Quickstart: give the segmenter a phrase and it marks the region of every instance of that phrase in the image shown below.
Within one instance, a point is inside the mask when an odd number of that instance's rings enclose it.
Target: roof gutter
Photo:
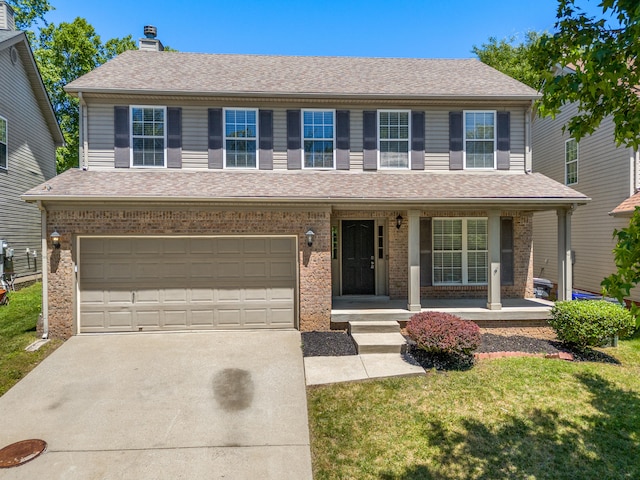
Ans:
[[[295,203],[322,204],[330,203],[337,204],[363,204],[372,205],[376,204],[389,205],[389,203],[414,205],[437,204],[437,205],[477,203],[487,205],[519,204],[524,205],[556,205],[560,204],[583,205],[590,201],[590,197],[558,197],[536,198],[516,198],[512,197],[494,198],[475,197],[430,199],[418,198],[366,198],[362,197],[338,198],[331,197],[315,198],[303,198],[259,197],[228,197],[224,198],[204,197],[133,196],[112,196],[44,195],[25,194],[20,197],[27,202],[71,202],[130,203],[141,202],[174,203],[260,203],[267,202],[283,204]]]
[[[398,93],[394,94],[349,93],[329,92],[291,92],[283,93],[264,91],[193,91],[171,90],[130,89],[108,88],[93,88],[89,87],[77,88],[69,85],[63,88],[68,94],[78,97],[80,93],[89,94],[126,95],[172,96],[191,97],[216,97],[220,96],[227,97],[250,97],[283,98],[287,99],[298,98],[324,99],[329,98],[352,99],[361,99],[366,100],[370,99],[407,100],[444,100],[449,101],[453,100],[508,101],[530,102],[539,98],[540,94],[524,95],[491,95],[453,94],[415,95]]]

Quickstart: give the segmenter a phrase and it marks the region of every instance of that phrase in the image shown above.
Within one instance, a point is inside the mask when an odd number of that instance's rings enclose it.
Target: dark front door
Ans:
[[[342,224],[342,264],[343,280],[342,291],[343,295],[355,294],[366,295],[375,293],[374,246],[374,220],[344,220]]]

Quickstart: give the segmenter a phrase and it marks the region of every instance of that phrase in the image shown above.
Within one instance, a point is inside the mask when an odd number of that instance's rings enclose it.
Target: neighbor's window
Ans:
[[[7,125],[7,121],[4,117],[0,117],[0,169],[8,169],[8,146]]]
[[[409,143],[410,121],[410,111],[388,111],[382,110],[378,112],[380,168],[409,168]]]
[[[565,184],[569,185],[578,183],[578,142],[574,139],[570,139],[565,142]]]
[[[465,111],[464,116],[465,162],[465,168],[472,169],[491,169],[495,168],[495,153],[496,141],[495,112],[487,111]]]
[[[487,218],[468,218],[464,219],[456,218],[435,218],[433,222],[433,285],[444,284],[461,284],[465,285],[486,284],[488,279],[488,241]]]
[[[257,168],[257,123],[258,111],[254,109],[249,110],[243,109],[225,109],[225,166],[228,168]]]
[[[334,111],[306,110],[302,112],[303,122],[304,168],[334,168],[334,144],[335,130]]]
[[[166,111],[166,107],[131,107],[132,131],[132,165],[144,167],[165,167],[165,162],[166,130],[165,125]]]

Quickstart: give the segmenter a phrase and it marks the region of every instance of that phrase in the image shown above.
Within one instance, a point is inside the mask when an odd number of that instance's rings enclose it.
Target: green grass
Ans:
[[[41,308],[42,283],[37,283],[18,291],[10,293],[10,301],[8,305],[0,306],[0,397],[31,370],[50,353],[63,342],[56,340],[51,341],[35,352],[27,352],[23,349],[38,338],[36,331],[36,324]]]
[[[424,377],[400,378],[308,388],[308,400],[314,472],[314,479],[399,479],[529,479],[640,479],[640,338],[620,342],[619,348],[602,350],[618,359],[621,364],[582,362],[575,363],[537,358],[514,358],[482,361],[469,371],[440,373],[430,372]]]

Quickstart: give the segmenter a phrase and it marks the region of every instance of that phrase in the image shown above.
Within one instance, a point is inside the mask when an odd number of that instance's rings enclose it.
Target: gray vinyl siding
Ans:
[[[8,171],[0,170],[0,238],[6,239],[15,252],[14,263],[14,271],[20,276],[41,271],[42,249],[41,251],[41,215],[37,206],[22,201],[20,197],[24,192],[55,176],[55,150],[54,141],[39,106],[21,59],[14,65],[10,62],[9,49],[0,50],[0,90],[0,115],[8,120]],[[37,263],[35,267],[32,259],[27,260],[26,248],[37,251]]]
[[[633,193],[634,157],[631,148],[616,148],[613,136],[613,123],[609,117],[595,133],[579,141],[578,170],[578,183],[570,186],[593,199],[591,202],[576,209],[572,216],[572,248],[575,252],[574,277],[574,288],[597,292],[601,290],[600,281],[615,270],[612,253],[615,243],[612,237],[614,229],[620,229],[628,224],[628,219],[611,217],[608,213]],[[564,158],[565,141],[570,138],[568,133],[562,133],[562,126],[576,111],[576,105],[568,105],[556,119],[535,119],[533,131],[533,169],[561,182],[565,183]],[[542,269],[544,277],[557,283],[557,216],[552,212],[534,214],[534,272],[537,277]],[[635,292],[633,299],[640,300],[640,292]]]
[[[271,104],[265,105],[244,105],[248,108],[266,108],[273,111],[273,169],[278,170],[287,169],[287,142],[286,113],[288,109],[321,108],[350,110],[350,171],[363,171],[363,110],[388,109],[409,109],[425,111],[425,171],[449,171],[449,111],[455,109],[488,109],[475,106],[458,106],[450,108],[426,106],[413,106],[375,105],[369,106],[342,104],[338,106],[314,105],[304,105],[289,103],[275,107]],[[197,105],[191,105],[186,102],[172,101],[161,105],[182,107],[183,122],[182,169],[208,169],[207,136],[207,109],[217,107],[234,107],[239,105],[201,102]],[[88,115],[89,169],[113,169],[113,145],[114,141],[113,120],[113,105],[150,104],[143,101],[131,100],[130,102],[116,101],[105,104],[89,104]],[[524,172],[525,129],[525,108],[511,110],[511,172]]]

